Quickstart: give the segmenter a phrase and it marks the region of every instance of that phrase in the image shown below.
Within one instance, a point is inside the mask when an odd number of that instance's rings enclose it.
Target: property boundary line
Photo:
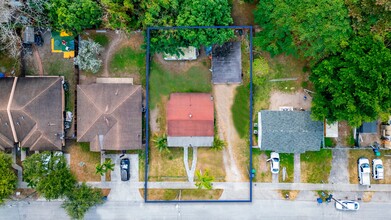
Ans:
[[[243,203],[252,202],[252,193],[253,195],[252,184],[253,182],[251,177],[252,165],[252,141],[253,139],[252,134],[253,130],[252,126],[253,114],[253,87],[252,83],[253,77],[252,71],[253,57],[252,47],[253,35],[253,30],[252,26],[178,26],[174,27],[148,27],[146,31],[147,42],[146,55],[146,119],[145,121],[146,125],[145,135],[146,139],[145,150],[144,190],[144,202],[147,203],[200,203],[198,202],[207,203],[233,203],[231,202]],[[151,59],[150,56],[150,37],[151,31],[156,30],[166,30],[189,29],[211,29],[209,28],[220,29],[249,29],[250,44],[249,48],[250,58],[250,75],[249,118],[249,146],[248,146],[250,154],[249,167],[249,173],[246,175],[249,175],[249,199],[237,200],[172,200],[167,201],[161,200],[148,200],[148,182],[149,160],[149,104],[149,86],[150,64]]]

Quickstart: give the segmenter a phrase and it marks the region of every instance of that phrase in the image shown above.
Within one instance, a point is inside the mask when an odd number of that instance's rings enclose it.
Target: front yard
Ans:
[[[258,149],[253,149],[253,167],[256,171],[256,174],[254,179],[252,180],[255,182],[272,182],[272,174],[270,170],[270,162],[266,162],[268,158],[269,160],[271,151],[261,151]],[[293,182],[294,178],[294,159],[293,154],[283,153],[279,153],[280,157],[280,163],[279,182],[289,182]],[[285,167],[287,175],[285,177],[285,181],[283,179],[283,171],[284,167]]]
[[[301,182],[306,183],[327,183],[330,175],[332,160],[332,151],[328,149],[321,149],[320,151],[316,151],[312,152],[311,151],[301,154],[300,158],[301,160]]]
[[[373,159],[378,158],[382,160],[384,169],[384,179],[382,180],[374,180],[371,176],[371,183],[376,184],[391,184],[391,150],[380,150],[381,155],[380,157],[376,157],[373,152],[372,149],[353,149],[349,150],[349,161],[348,165],[349,175],[349,179],[350,183],[354,184],[358,184],[357,161],[360,157],[367,157],[370,162],[370,168],[372,173],[372,165],[371,163]]]
[[[161,201],[178,200],[184,201],[195,200],[218,200],[221,196],[224,190],[220,189],[214,189],[210,190],[200,189],[148,189],[148,200],[154,201],[158,201],[163,200]],[[144,189],[139,189],[140,194],[144,199]]]
[[[76,177],[79,182],[97,182],[101,180],[101,176],[98,174],[96,174],[96,165],[100,163],[100,152],[91,152],[89,148],[89,143],[73,143],[68,149],[70,156],[70,167],[71,171]]]

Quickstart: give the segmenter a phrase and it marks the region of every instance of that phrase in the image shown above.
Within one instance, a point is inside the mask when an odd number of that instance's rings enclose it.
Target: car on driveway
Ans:
[[[384,179],[384,169],[383,164],[381,159],[373,159],[372,162],[372,176],[375,180],[379,180]]]
[[[123,158],[125,159],[121,159],[120,164],[121,180],[124,181],[128,181],[130,178],[130,162],[128,158]]]
[[[280,161],[279,153],[273,152],[272,152],[270,156],[270,159],[267,160],[271,162],[271,164],[270,169],[271,167],[271,171],[273,174],[277,174],[279,173]]]
[[[360,158],[359,158],[357,162],[358,166],[358,176],[359,182],[361,185],[365,185],[369,186],[370,184],[370,171],[369,160],[366,158],[362,157]]]
[[[359,210],[359,206],[360,207],[358,202],[350,200],[339,200],[335,202],[335,206],[337,210],[350,211],[355,211]]]

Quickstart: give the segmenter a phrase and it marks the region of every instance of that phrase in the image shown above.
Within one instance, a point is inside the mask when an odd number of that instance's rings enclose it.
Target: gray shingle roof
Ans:
[[[242,79],[241,75],[242,73],[241,58],[241,42],[228,42],[220,46],[214,46],[212,53],[212,79],[213,83],[217,84],[234,83],[241,83]]]
[[[282,153],[302,153],[306,151],[318,151],[322,144],[324,137],[324,123],[319,121],[314,121],[311,119],[309,111],[272,111],[262,110],[258,116],[259,117],[259,142],[262,150],[271,150]]]
[[[377,126],[377,121],[374,121],[370,122],[365,122],[360,126],[359,131],[361,133],[372,133],[376,134],[377,133],[377,129],[378,125]]]

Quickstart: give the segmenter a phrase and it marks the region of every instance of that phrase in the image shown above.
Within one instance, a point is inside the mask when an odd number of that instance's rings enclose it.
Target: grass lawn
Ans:
[[[106,47],[109,43],[109,37],[102,33],[90,33],[89,37],[95,42],[99,43],[102,47]]]
[[[280,153],[280,169],[279,178],[279,182],[293,182],[294,178],[294,154],[284,153]],[[287,176],[285,177],[285,181],[283,181],[283,171],[282,171],[284,167],[286,168]]]
[[[325,146],[328,147],[335,147],[336,143],[335,144],[335,139],[334,138],[326,137],[325,138]]]
[[[218,151],[208,148],[198,148],[197,151],[198,156],[197,157],[197,164],[196,170],[200,170],[204,171],[208,169],[210,176],[214,177],[214,182],[218,182],[226,180],[225,179],[225,172],[223,160],[223,156],[222,151]],[[188,152],[192,151],[190,148]]]
[[[150,149],[149,168],[149,172],[148,181],[188,181],[187,176],[184,165],[183,158],[183,148],[169,148],[170,152],[165,151],[159,152],[152,142]]]
[[[211,76],[210,72],[207,67],[200,65],[191,67],[187,72],[181,73],[173,73],[163,69],[162,67],[155,63],[153,63],[151,67],[150,78],[150,108],[154,109],[159,102],[160,104],[162,96],[167,96],[172,93],[179,92],[200,92],[209,93],[212,91],[211,80]]]
[[[12,70],[15,70],[15,75],[17,76],[19,73],[19,66],[15,64],[19,63],[14,59],[9,57],[2,51],[0,51],[0,72],[10,74]]]
[[[330,174],[331,169],[332,157],[332,151],[328,149],[321,149],[320,151],[308,152],[301,154],[301,182],[308,183],[322,183],[320,182],[328,183],[328,179]]]
[[[255,177],[253,179],[254,182],[272,182],[272,175],[270,170],[270,166],[268,162],[265,161],[269,158],[270,158],[270,155],[271,151],[261,151],[258,149],[253,149],[253,167],[256,171]],[[266,165],[266,169],[264,168]],[[262,169],[260,168],[263,167]]]
[[[101,179],[100,175],[96,173],[96,165],[100,163],[100,152],[92,152],[89,150],[89,146],[83,143],[76,143],[70,147],[69,151],[71,159],[70,166],[71,172],[75,175],[77,180],[81,182],[94,181],[100,181]]]
[[[232,104],[231,110],[233,114],[233,122],[236,129],[238,133],[241,138],[245,138],[248,137],[249,133],[249,94],[250,90],[248,84],[244,85],[242,85],[238,87],[237,87],[233,106]]]
[[[391,184],[391,157],[384,155],[391,155],[391,150],[380,150],[381,155],[380,157],[376,157],[373,152],[372,149],[351,149],[353,150],[349,150],[349,164],[348,162],[349,177],[350,183],[354,184],[358,184],[357,162],[358,158],[362,157],[366,157],[370,161],[370,165],[371,171],[372,173],[372,165],[371,163],[373,159],[378,158],[382,160],[384,168],[384,179],[382,180],[375,180],[371,177],[371,183],[376,184]]]
[[[141,84],[141,85],[145,86],[145,65],[146,67],[145,60],[145,52],[143,51],[137,51],[128,46],[129,47],[124,47],[120,49],[114,54],[113,55],[111,60],[109,64],[109,72],[115,75],[121,73],[126,73],[135,74],[140,76]]]
[[[224,190],[220,189],[214,189],[210,190],[200,189],[148,189],[148,200],[158,201],[161,200],[185,200],[183,201],[190,200],[218,200],[221,196]],[[140,194],[144,199],[144,189],[139,189]]]

